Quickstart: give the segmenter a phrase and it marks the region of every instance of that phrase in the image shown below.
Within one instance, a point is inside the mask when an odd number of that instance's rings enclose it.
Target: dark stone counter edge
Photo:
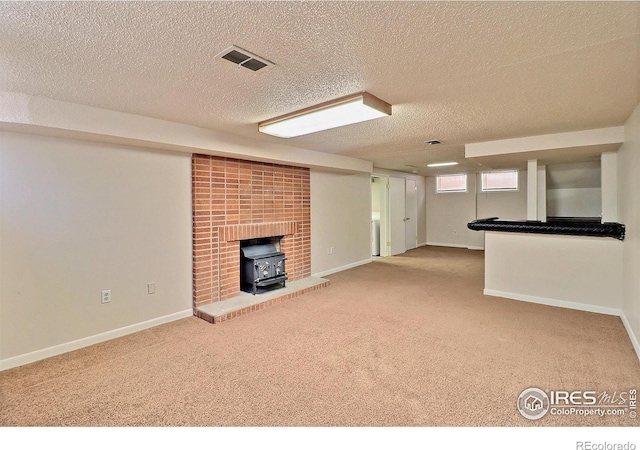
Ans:
[[[547,222],[535,221],[505,221],[493,216],[493,218],[478,219],[470,222],[466,225],[469,229],[477,231],[493,231],[544,234],[580,236],[605,237],[609,237],[624,241],[625,233],[625,225],[615,222],[596,223],[584,222],[571,222],[561,221],[555,222],[551,221]]]

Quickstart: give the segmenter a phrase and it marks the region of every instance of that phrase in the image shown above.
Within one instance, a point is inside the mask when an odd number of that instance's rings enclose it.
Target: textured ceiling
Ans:
[[[623,125],[640,100],[640,2],[300,2],[296,1],[172,2],[0,2],[0,89],[179,122],[304,148],[374,161],[376,167],[430,174],[423,166],[432,161],[459,160],[464,168],[475,170],[478,164],[464,161],[464,144],[484,141]],[[283,141],[258,132],[256,122],[365,89],[394,106],[392,117]],[[255,73],[213,56],[234,44],[274,62],[275,66]],[[436,138],[444,142],[442,146],[427,146],[423,141]]]

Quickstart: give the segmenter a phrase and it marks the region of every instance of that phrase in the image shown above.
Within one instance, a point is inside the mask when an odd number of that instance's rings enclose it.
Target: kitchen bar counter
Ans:
[[[622,290],[622,255],[624,242],[620,240],[595,236],[544,234],[493,231],[489,230],[484,232],[485,244],[485,277],[484,294],[499,297],[554,306],[606,314],[618,315],[621,307]]]
[[[579,236],[606,237],[611,237],[620,240],[624,240],[625,234],[625,225],[615,222],[611,222],[601,223],[590,220],[568,219],[551,219],[545,222],[539,221],[512,221],[500,220],[496,217],[480,219],[469,222],[467,226],[469,229],[477,231],[490,231],[545,234]]]

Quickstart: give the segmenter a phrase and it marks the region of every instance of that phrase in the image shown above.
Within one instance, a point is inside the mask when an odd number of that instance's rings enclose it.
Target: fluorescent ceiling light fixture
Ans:
[[[427,164],[427,167],[440,167],[449,166],[453,166],[459,164],[456,162],[444,162],[442,163],[437,163]]]
[[[289,138],[352,124],[383,117],[390,116],[392,111],[391,105],[366,92],[351,95],[330,101],[268,120],[259,123],[259,131],[268,134],[279,137]]]

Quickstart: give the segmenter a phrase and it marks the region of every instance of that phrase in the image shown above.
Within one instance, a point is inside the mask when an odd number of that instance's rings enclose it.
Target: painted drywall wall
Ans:
[[[485,232],[485,293],[491,295],[596,312],[618,315],[621,307],[622,265],[623,243],[611,238],[491,232]]]
[[[469,174],[467,178],[467,192],[441,193],[436,193],[436,177],[426,177],[426,198],[427,244],[467,248],[469,244],[471,230],[467,229],[467,223],[476,218],[476,211],[475,174]]]
[[[0,108],[0,130],[13,131],[94,141],[115,143],[135,147],[170,150],[179,152],[204,154],[305,167],[331,168],[336,171],[362,172],[371,173],[373,166],[371,162],[345,156],[313,151],[282,144],[260,142],[248,137],[142,116],[12,92],[0,91],[0,104],[6,107]]]
[[[522,220],[526,218],[527,214],[527,179],[526,172],[520,171],[518,174],[518,191],[492,192],[482,192],[481,185],[481,177],[477,175],[477,182],[476,187],[477,191],[476,202],[477,200],[476,210],[477,218],[481,218],[498,217],[502,220]],[[484,247],[484,231],[475,231],[471,232],[482,236],[481,246]]]
[[[601,164],[599,160],[573,163],[551,164],[546,167],[547,192],[547,217],[599,217],[602,213]]]
[[[611,145],[616,146],[624,141],[624,127],[615,127],[587,130],[525,137],[467,144],[465,146],[465,158],[476,158],[484,156],[509,155],[516,153],[528,153],[531,159],[540,159],[553,154],[558,150],[599,145]]]
[[[625,124],[625,142],[618,152],[618,209],[619,221],[625,224],[626,230],[626,236],[623,242],[622,289],[622,318],[629,333],[637,353],[640,359],[640,199],[640,178],[638,174],[640,170],[640,104]]]
[[[367,174],[345,174],[328,172],[312,169],[310,173],[311,205],[311,228],[312,232],[311,253],[311,271],[313,276],[322,276],[372,261],[371,260],[371,243],[370,239],[371,219],[371,177]]]
[[[35,353],[34,359],[88,345],[95,336],[114,337],[112,331],[135,327],[142,328],[192,314],[191,258],[191,159],[189,154],[142,150],[115,145],[5,132],[0,132],[0,184],[1,188],[0,207],[0,305],[0,362]],[[101,290],[111,290],[111,303],[101,304]],[[148,294],[147,283],[155,283],[155,294]]]
[[[526,172],[522,171],[518,173],[518,191],[490,192],[482,192],[480,176],[478,176],[477,191],[477,218],[498,217],[502,220],[522,220],[526,217],[527,211],[527,181]]]
[[[602,192],[601,188],[568,188],[564,189],[547,189],[547,217],[600,217],[602,210]]]
[[[504,220],[521,220],[526,218],[527,210],[527,181],[526,172],[520,171],[518,179],[518,190],[509,192],[482,192],[480,176],[475,174],[468,174],[468,193],[436,193],[436,177],[427,177],[427,224],[428,244],[433,245],[473,248],[473,249],[484,248],[484,232],[468,230],[467,226],[468,222],[477,218],[499,217]]]

